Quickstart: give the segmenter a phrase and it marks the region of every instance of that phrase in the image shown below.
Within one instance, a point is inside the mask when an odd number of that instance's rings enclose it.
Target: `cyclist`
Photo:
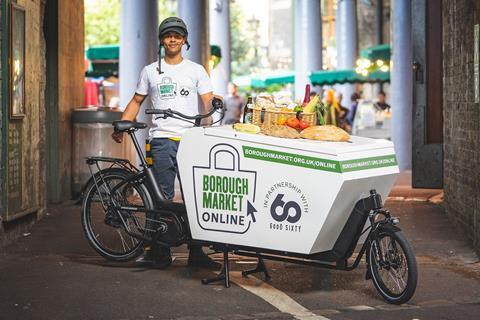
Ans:
[[[159,61],[143,67],[134,96],[128,104],[122,115],[122,120],[135,120],[142,103],[149,95],[154,109],[171,109],[186,114],[194,115],[206,112],[214,96],[210,79],[204,67],[182,57],[182,47],[187,44],[187,51],[190,46],[187,39],[188,33],[186,24],[179,17],[169,17],[161,22],[159,29],[160,49],[162,45],[165,50],[165,58],[161,59],[159,49]],[[174,199],[174,184],[178,169],[176,157],[179,144],[182,135],[192,124],[173,118],[159,119],[152,118],[153,124],[149,131],[154,175],[167,199]],[[172,260],[169,248],[154,245],[152,248],[145,248],[146,253],[141,262],[149,263],[156,268],[166,268],[171,264]],[[205,254],[200,246],[190,245],[188,265],[193,266],[212,268],[217,268],[221,265],[212,260]],[[111,136],[117,142],[121,142],[123,138],[123,133],[115,133]],[[199,109],[198,96],[200,96],[203,106]],[[204,119],[203,124],[210,124],[212,119]]]

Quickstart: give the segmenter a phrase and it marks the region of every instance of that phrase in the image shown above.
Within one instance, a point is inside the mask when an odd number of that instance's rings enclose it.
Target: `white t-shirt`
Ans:
[[[158,109],[171,109],[192,116],[199,114],[198,103],[198,95],[202,95],[213,91],[210,79],[204,67],[187,59],[183,59],[181,63],[174,65],[167,64],[162,58],[161,69],[163,73],[161,74],[157,71],[158,65],[158,61],[143,68],[136,89],[137,94],[150,96],[153,108]],[[150,129],[150,138],[179,138],[188,129],[193,125],[184,121],[171,118],[163,119],[157,119],[153,114],[153,125]]]

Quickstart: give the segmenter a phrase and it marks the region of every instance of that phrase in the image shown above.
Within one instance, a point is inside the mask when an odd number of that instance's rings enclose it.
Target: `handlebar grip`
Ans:
[[[157,113],[156,111],[158,110],[152,109],[146,109],[145,112],[145,114],[155,114]]]
[[[222,109],[224,106],[223,101],[220,99],[216,97],[214,97],[212,101],[212,105],[214,109]]]

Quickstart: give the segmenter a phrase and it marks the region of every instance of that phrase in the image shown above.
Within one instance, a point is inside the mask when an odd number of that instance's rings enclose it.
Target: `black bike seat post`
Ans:
[[[143,152],[135,135],[135,130],[129,130],[128,133],[130,136],[132,140],[137,153],[140,159],[141,163],[141,164],[143,167],[147,167],[147,164],[144,153]]]

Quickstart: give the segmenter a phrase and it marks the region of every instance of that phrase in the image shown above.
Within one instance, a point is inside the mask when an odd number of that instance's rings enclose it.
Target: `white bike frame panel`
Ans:
[[[399,172],[392,141],[351,136],[351,142],[329,142],[300,139],[286,139],[262,135],[237,132],[230,126],[205,128],[193,128],[183,135],[178,152],[178,163],[191,232],[192,239],[297,253],[310,254],[328,251],[332,249],[354,206],[358,200],[369,196],[369,190],[375,189],[385,200]]]

